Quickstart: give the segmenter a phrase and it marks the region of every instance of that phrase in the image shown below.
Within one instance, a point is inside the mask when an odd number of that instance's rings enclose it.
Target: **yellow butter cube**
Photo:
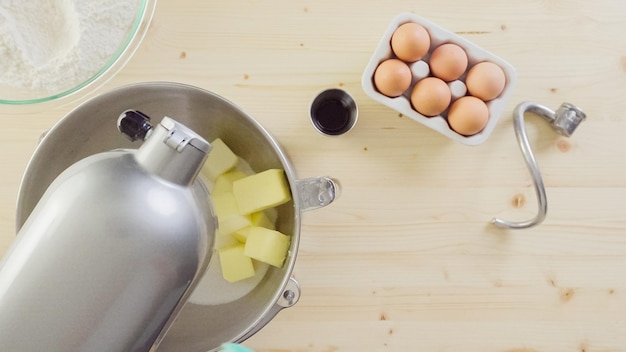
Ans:
[[[237,231],[251,225],[250,224],[250,220],[245,216],[239,215],[235,215],[222,220],[218,220],[218,227],[217,232],[221,235],[230,235]]]
[[[212,148],[207,157],[207,159],[202,169],[201,173],[207,177],[210,181],[215,181],[218,176],[234,168],[238,162],[238,156],[232,152],[232,150],[219,138],[218,138],[211,142]]]
[[[254,276],[255,273],[253,263],[250,257],[246,256],[245,253],[244,245],[240,244],[218,250],[219,259],[224,279],[230,282],[236,282]]]
[[[271,169],[234,181],[232,191],[234,195],[241,214],[249,214],[280,205],[288,202],[291,198],[289,187],[283,170],[279,169]]]
[[[261,227],[251,227],[247,235],[244,254],[248,256],[265,263],[278,267],[282,266],[288,252],[290,241],[289,237],[277,231],[268,229]]]
[[[253,213],[250,215],[250,219],[252,226],[264,227],[270,229],[274,230],[275,228],[275,222],[270,219],[270,216],[267,215],[267,210]],[[275,208],[270,208],[273,209]]]
[[[254,227],[263,227],[268,229],[275,230],[276,210],[275,208],[271,208],[263,211],[256,212],[250,215],[251,226],[246,227],[236,231],[232,233],[232,236],[241,243],[245,243],[251,228]]]
[[[240,214],[234,195],[230,191],[218,194],[212,194],[211,198],[215,214],[218,220],[218,227],[217,231],[219,235],[228,235],[238,230],[251,225],[250,219],[248,216]]]
[[[214,184],[213,188],[211,192],[213,194],[217,194],[227,192],[232,192],[232,185],[234,181],[243,178],[247,176],[246,174],[241,171],[237,170],[233,170],[222,174],[217,177]]]
[[[241,242],[235,237],[233,233],[224,234],[218,229],[215,234],[214,243],[214,248],[217,249],[234,246],[235,245],[241,244],[244,242]]]
[[[264,210],[264,213],[272,224],[275,226],[278,216],[278,212],[276,208],[274,206],[273,208],[269,208]]]
[[[247,226],[232,233],[232,237],[236,240],[241,243],[246,243],[248,235],[249,234],[252,227],[253,226]]]

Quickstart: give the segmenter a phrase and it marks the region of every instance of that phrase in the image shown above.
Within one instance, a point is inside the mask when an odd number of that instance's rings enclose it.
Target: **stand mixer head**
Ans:
[[[206,189],[196,178],[211,147],[206,140],[188,128],[167,116],[153,129],[145,115],[135,111],[125,111],[119,119],[120,129],[132,138],[147,138],[138,150],[122,149],[92,155],[74,164],[58,176],[45,193],[19,232],[16,240],[0,263],[0,346],[9,351],[148,351],[160,341],[208,264],[216,225]]]

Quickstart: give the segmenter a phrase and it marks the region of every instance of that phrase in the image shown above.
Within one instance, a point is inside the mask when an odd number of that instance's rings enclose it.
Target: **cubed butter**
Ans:
[[[241,243],[246,243],[248,235],[249,234],[252,227],[253,226],[247,226],[232,233],[232,237],[236,240]]]
[[[202,169],[201,173],[207,177],[210,181],[215,181],[218,176],[234,168],[238,162],[238,156],[232,152],[232,151],[219,137],[212,142],[212,148],[207,157],[207,159]]]
[[[291,198],[289,187],[283,169],[270,169],[265,171],[234,181],[232,190],[241,214],[246,215],[280,205],[288,202]]]
[[[275,230],[275,224],[266,213],[269,209],[274,209],[276,208],[272,208],[262,211],[256,212],[250,215],[251,226],[245,227],[232,233],[232,236],[241,243],[245,243],[252,227],[263,227],[271,230]]]
[[[247,176],[246,174],[241,171],[237,170],[232,170],[219,175],[215,180],[213,188],[211,192],[212,194],[216,194],[228,192],[232,192],[232,185],[234,181],[243,178]]]
[[[255,273],[253,263],[251,258],[245,255],[245,250],[244,245],[241,244],[223,248],[218,250],[218,253],[223,276],[226,281],[233,282],[239,281],[248,278],[253,277]]]
[[[271,220],[267,213],[269,209],[265,210],[256,212],[251,214],[250,217],[251,225],[253,226],[264,227],[273,230],[275,229],[275,221]],[[270,208],[273,209],[275,208]]]
[[[268,229],[261,227],[251,227],[247,235],[244,254],[249,257],[274,266],[277,267],[281,267],[286,257],[289,247],[290,241],[289,237],[277,231]]]
[[[269,208],[264,210],[264,214],[266,215],[270,222],[274,224],[275,226],[278,216],[278,212],[276,208],[274,206],[273,208]]]
[[[235,237],[233,233],[225,234],[224,234],[218,230],[217,230],[215,234],[214,243],[214,248],[217,249],[234,246],[234,245],[243,244],[243,242],[241,242]]]
[[[238,230],[251,225],[250,217],[240,213],[235,199],[232,192],[225,192],[218,194],[212,194],[211,198],[215,214],[218,220],[218,227],[217,232],[221,235],[228,235]]]

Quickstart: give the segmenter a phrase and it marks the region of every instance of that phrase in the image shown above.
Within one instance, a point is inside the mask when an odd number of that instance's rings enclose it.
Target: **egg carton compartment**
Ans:
[[[375,100],[452,139],[467,145],[478,145],[484,142],[492,132],[502,114],[505,104],[510,96],[516,80],[516,73],[512,65],[462,37],[451,32],[421,17],[411,13],[402,13],[395,17],[387,28],[363,73],[361,83],[366,94]],[[456,99],[469,94],[464,80],[471,67],[483,61],[488,61],[497,65],[503,70],[505,77],[505,87],[499,96],[492,100],[485,102],[489,112],[488,122],[480,132],[469,136],[462,135],[451,129],[447,121],[448,109]],[[447,109],[439,115],[431,117],[425,116],[413,109],[410,99],[411,92],[415,84],[420,80],[431,75],[429,61],[432,51],[439,46],[448,43],[456,44],[465,50],[468,60],[468,66],[464,73],[457,79],[447,83],[451,92],[452,99]],[[411,86],[401,95],[393,98],[380,93],[376,88],[373,77],[377,67],[382,62],[388,59],[398,59],[391,47],[391,38],[397,28],[402,25],[410,22],[417,23],[426,29],[430,36],[430,47],[427,54],[417,62],[405,62],[411,70],[412,76]]]

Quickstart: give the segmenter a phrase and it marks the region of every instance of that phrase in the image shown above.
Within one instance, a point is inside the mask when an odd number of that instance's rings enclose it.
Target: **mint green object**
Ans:
[[[238,344],[232,343],[223,343],[221,347],[221,351],[224,352],[254,352],[254,351],[243,346]]]

